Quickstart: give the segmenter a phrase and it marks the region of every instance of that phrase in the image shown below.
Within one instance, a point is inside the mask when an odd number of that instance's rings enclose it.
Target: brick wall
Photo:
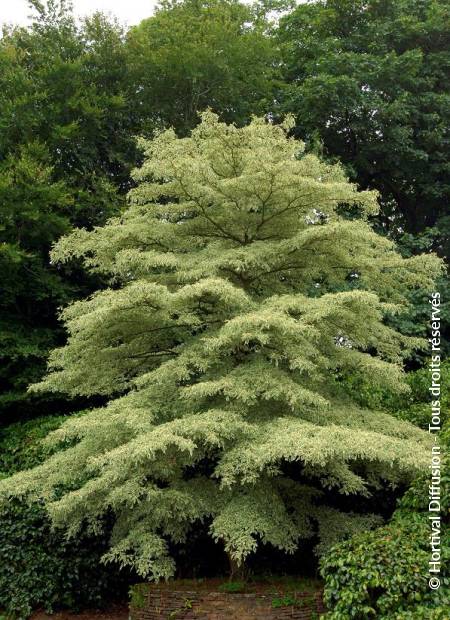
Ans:
[[[274,594],[209,592],[198,590],[173,590],[148,584],[140,584],[135,587],[130,608],[130,620],[288,620],[318,620],[321,614],[325,612],[320,592],[312,593],[305,593],[299,592],[294,595],[295,604],[273,607],[281,600],[274,598]]]

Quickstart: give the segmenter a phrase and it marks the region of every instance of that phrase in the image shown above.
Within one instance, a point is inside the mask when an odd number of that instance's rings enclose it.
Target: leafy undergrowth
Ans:
[[[83,536],[68,540],[61,531],[52,530],[50,521],[41,503],[13,499],[0,512],[0,620],[24,620],[29,618],[34,609],[42,608],[49,612],[64,608],[79,611],[86,608],[101,608],[111,605],[112,593],[126,597],[127,581],[114,570],[100,563],[100,558],[107,548],[107,533],[103,537]],[[41,440],[61,424],[64,418],[49,416],[23,423],[18,423],[3,429],[0,434],[0,477],[38,465],[49,453],[49,449],[42,445]]]

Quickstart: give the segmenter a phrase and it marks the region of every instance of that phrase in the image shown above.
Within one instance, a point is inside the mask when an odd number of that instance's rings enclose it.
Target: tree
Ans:
[[[53,171],[47,149],[41,143],[32,143],[21,149],[20,155],[7,157],[0,165],[0,227],[1,233],[0,256],[0,350],[0,409],[7,411],[12,407],[30,405],[30,399],[26,392],[28,385],[41,377],[44,372],[49,349],[61,344],[60,332],[55,329],[55,308],[68,303],[74,292],[68,282],[64,281],[57,269],[48,267],[48,254],[53,240],[70,230],[69,210],[72,206],[73,197],[63,181],[54,181],[51,175]]]
[[[136,174],[129,210],[93,231],[79,230],[58,242],[53,258],[63,263],[78,255],[94,271],[111,276],[111,288],[68,306],[63,314],[69,334],[68,344],[52,353],[49,374],[35,389],[78,395],[103,394],[109,399],[107,406],[70,419],[47,438],[56,452],[41,465],[0,482],[1,496],[43,497],[54,523],[74,535],[82,524],[98,531],[104,514],[114,514],[115,523],[110,550],[104,559],[134,566],[140,574],[157,578],[170,576],[175,570],[168,543],[182,544],[192,527],[205,522],[212,538],[223,544],[232,564],[240,564],[263,543],[291,553],[302,539],[319,533],[318,553],[340,538],[378,522],[377,515],[340,511],[329,503],[329,492],[365,497],[377,486],[405,481],[428,464],[428,435],[421,430],[385,413],[360,407],[345,381],[350,376],[362,376],[374,386],[398,392],[406,389],[401,366],[402,355],[420,342],[388,328],[383,319],[402,305],[410,288],[431,286],[441,262],[431,254],[403,259],[389,240],[374,233],[366,219],[378,209],[375,192],[361,192],[347,181],[341,168],[304,154],[301,143],[286,137],[285,129],[257,119],[244,128],[223,124],[209,111],[189,138],[179,139],[171,129],[142,144],[147,158]]]
[[[51,155],[55,178],[65,180],[76,194],[77,213],[72,218],[80,227],[102,223],[117,210],[117,188],[123,193],[129,189],[129,171],[135,164],[136,151],[133,133],[139,129],[129,96],[130,92],[123,28],[98,13],[78,25],[68,2],[59,0],[42,3],[32,2],[38,13],[29,29],[17,28],[4,32],[0,44],[0,61],[4,66],[1,84],[2,121],[0,125],[0,155],[15,152],[23,145],[35,140],[45,143]],[[92,194],[96,196],[96,213],[93,209]]]
[[[435,248],[445,255],[442,245],[448,244],[448,204],[450,189],[448,181],[449,161],[447,126],[450,104],[447,76],[450,59],[447,38],[449,11],[448,2],[439,0],[324,0],[300,5],[281,21],[279,34],[284,50],[285,78],[288,84],[281,96],[283,110],[295,113],[297,121],[296,134],[312,143],[322,142],[327,155],[339,158],[362,188],[376,188],[381,194],[381,222],[387,231],[397,236],[400,231],[417,234],[438,224],[438,229],[434,230]]]
[[[199,122],[195,109],[212,105],[228,119],[244,122],[254,112],[264,107],[263,99],[271,100],[274,70],[274,49],[266,32],[267,22],[262,9],[255,10],[233,1],[191,2],[162,5],[156,15],[127,34],[119,24],[98,13],[80,23],[74,18],[70,1],[63,0],[30,0],[35,16],[30,28],[4,29],[0,45],[0,173],[8,176],[5,187],[10,185],[12,166],[20,170],[23,154],[32,152],[37,178],[42,179],[38,170],[46,170],[48,189],[65,186],[61,204],[41,199],[34,204],[33,222],[40,220],[34,231],[33,261],[40,264],[31,276],[25,269],[2,273],[3,300],[0,309],[0,339],[3,345],[2,356],[0,415],[2,421],[68,407],[62,402],[30,399],[25,386],[40,375],[48,350],[61,342],[62,332],[57,316],[57,308],[72,298],[88,294],[94,284],[74,265],[57,270],[49,264],[48,253],[53,242],[71,226],[91,228],[104,222],[124,206],[126,193],[131,188],[130,171],[139,162],[134,135],[151,135],[156,126],[173,124],[182,132]],[[31,251],[16,235],[9,194],[1,194],[0,242],[26,253],[30,261]],[[21,193],[25,191],[25,180],[31,185],[27,190],[30,197],[35,191],[33,174],[27,173],[20,181]],[[16,190],[14,210],[29,212],[27,204],[20,205]],[[50,221],[54,217],[65,218],[63,227],[55,228]]]
[[[276,49],[268,33],[269,24],[263,10],[242,3],[236,0],[176,0],[161,2],[154,15],[129,30],[127,38],[127,46],[135,93],[135,105],[141,116],[144,131],[158,127],[171,126],[184,135],[199,122],[197,111],[211,107],[227,122],[246,123],[251,115],[271,109],[276,75]]]
[[[57,318],[57,309],[78,295],[86,295],[92,288],[92,280],[73,265],[63,271],[49,264],[49,252],[54,241],[74,225],[89,227],[103,223],[123,205],[125,194],[129,187],[129,171],[135,163],[136,150],[132,135],[135,125],[128,98],[124,38],[121,28],[98,14],[78,26],[66,2],[51,1],[45,4],[33,2],[38,14],[29,29],[17,28],[4,31],[0,43],[0,250],[1,267],[0,336],[1,347],[0,408],[2,424],[9,418],[51,411],[65,404],[30,397],[26,390],[28,384],[42,376],[48,351],[61,343],[63,333]]]

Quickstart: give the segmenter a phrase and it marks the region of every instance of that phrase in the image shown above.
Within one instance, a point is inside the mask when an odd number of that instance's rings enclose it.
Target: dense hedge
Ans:
[[[61,607],[78,610],[86,606],[103,606],[114,591],[119,593],[127,587],[126,577],[121,578],[114,568],[103,566],[99,561],[107,546],[107,538],[79,537],[75,540],[66,540],[62,533],[52,531],[48,517],[38,503],[27,505],[19,501],[13,501],[0,515],[0,608],[10,616],[21,619],[27,618],[33,608],[42,607],[49,611]],[[63,418],[51,417],[13,425],[3,430],[0,439],[0,466],[1,476],[38,464],[45,454],[45,450],[40,444],[40,439],[60,424]]]

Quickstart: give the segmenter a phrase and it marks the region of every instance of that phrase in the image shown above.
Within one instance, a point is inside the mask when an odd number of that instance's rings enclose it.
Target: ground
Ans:
[[[117,606],[112,606],[108,611],[99,611],[97,610],[85,611],[79,614],[65,612],[61,612],[50,615],[43,612],[38,612],[33,615],[30,620],[128,620],[129,615],[128,612],[128,604]]]

